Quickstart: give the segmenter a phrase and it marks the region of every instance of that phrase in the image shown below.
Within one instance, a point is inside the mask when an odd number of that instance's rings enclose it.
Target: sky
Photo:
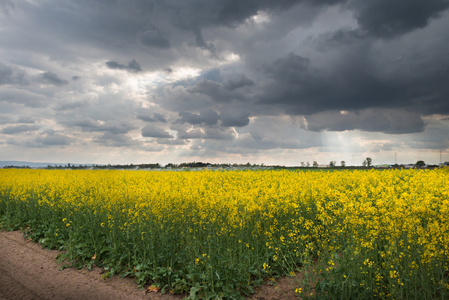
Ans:
[[[320,164],[345,161],[347,165],[361,165],[366,156],[372,158],[373,164],[414,163],[420,159],[432,165],[449,160],[449,2],[445,0],[213,0],[0,0],[0,160],[16,160],[38,162],[115,164],[203,162],[220,163],[251,163],[271,165],[296,165],[316,161]]]

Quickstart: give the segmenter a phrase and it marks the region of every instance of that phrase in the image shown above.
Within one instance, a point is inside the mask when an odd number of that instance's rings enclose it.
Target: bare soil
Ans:
[[[182,296],[148,292],[148,290],[140,290],[132,278],[123,278],[117,277],[104,279],[101,275],[102,269],[95,267],[90,271],[84,269],[80,270],[69,268],[59,271],[61,266],[57,261],[58,251],[44,249],[38,244],[23,238],[23,234],[18,231],[8,232],[0,230],[0,300],[26,300],[63,299],[67,300],[84,299],[88,300],[93,299],[123,300],[140,299],[175,300],[185,298]],[[259,288],[256,294],[247,299],[253,300],[273,300],[296,299],[294,290],[298,285],[298,277],[288,277],[266,284]]]

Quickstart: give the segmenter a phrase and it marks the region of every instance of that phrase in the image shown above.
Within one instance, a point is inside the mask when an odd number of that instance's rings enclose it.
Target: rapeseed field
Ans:
[[[90,267],[94,264],[105,267],[105,276],[121,275],[134,277],[138,283],[168,293],[182,293],[192,298],[237,298],[250,295],[265,279],[304,272],[296,290],[298,298],[353,299],[449,299],[449,169],[409,170],[310,172],[265,170],[261,171],[215,171],[183,172],[144,171],[52,170],[25,170],[3,169],[0,173],[0,222],[3,227],[23,230],[26,235],[46,246],[66,251],[63,257],[66,264],[76,267]]]

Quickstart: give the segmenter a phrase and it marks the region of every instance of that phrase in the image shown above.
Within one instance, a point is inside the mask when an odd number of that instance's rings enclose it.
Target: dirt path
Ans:
[[[0,232],[0,300],[33,299],[37,300],[50,299],[124,299],[152,299],[171,300],[180,298],[175,296],[156,294],[144,294],[131,279],[114,278],[102,280],[100,268],[93,268],[92,271],[71,269],[69,268],[59,271],[60,266],[57,262],[56,258],[59,252],[42,249],[40,245],[25,240],[21,232]]]
[[[71,269],[69,268],[59,271],[60,266],[56,259],[59,251],[42,249],[38,244],[25,240],[21,232],[10,232],[0,231],[0,300],[16,300],[77,299],[106,299],[115,300],[142,299],[173,300],[183,298],[174,296],[151,293],[145,293],[137,288],[132,279],[115,277],[102,280],[100,268],[93,268],[92,271]],[[266,300],[273,299],[295,299],[294,288],[291,280],[282,280],[275,286],[264,286],[254,295],[250,299]]]

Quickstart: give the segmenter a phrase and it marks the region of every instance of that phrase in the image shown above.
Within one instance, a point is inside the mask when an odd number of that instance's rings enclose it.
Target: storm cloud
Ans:
[[[140,66],[135,59],[133,59],[126,65],[121,64],[115,61],[110,61],[106,62],[107,67],[111,69],[125,70],[131,72],[141,72],[142,70]]]
[[[449,152],[449,142],[442,132],[449,128],[449,37],[449,2],[445,0],[371,0],[280,0],[221,0],[151,1],[129,0],[105,1],[8,1],[0,1],[0,25],[3,29],[0,39],[0,154],[13,160],[29,157],[47,159],[51,148],[57,158],[67,162],[66,155],[85,161],[106,159],[123,159],[125,163],[146,159],[147,151],[162,162],[174,157],[180,160],[248,160],[296,164],[300,155],[312,160],[338,159],[337,155],[383,155],[383,161],[391,160],[391,153],[400,149],[414,159],[419,151],[435,161],[434,149]]]

